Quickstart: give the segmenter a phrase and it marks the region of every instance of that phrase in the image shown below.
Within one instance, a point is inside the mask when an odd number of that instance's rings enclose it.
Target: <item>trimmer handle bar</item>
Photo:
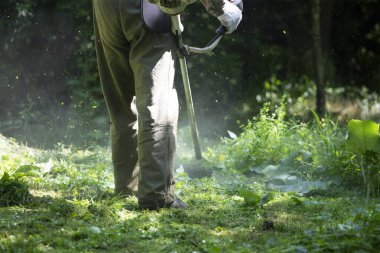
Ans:
[[[216,47],[219,43],[223,36],[227,31],[227,29],[225,26],[221,25],[215,32],[216,34],[203,48],[195,47],[190,46],[183,44],[182,39],[180,34],[179,37],[179,52],[183,57],[198,54],[207,54],[212,52]],[[243,1],[239,0],[234,0],[230,2],[232,2],[241,10],[243,10]]]
[[[187,68],[186,57],[192,54],[209,53],[216,47],[227,30],[226,28],[222,26],[217,29],[216,34],[206,46],[202,48],[191,47],[183,44],[182,36],[180,15],[176,15],[171,17],[174,30],[177,40],[178,54],[185,94],[187,111],[188,111],[189,121],[190,122],[193,141],[195,154],[195,158],[198,160],[202,160],[202,154],[199,139],[197,126],[195,117],[193,101],[191,93],[191,90],[188,72]],[[236,4],[242,11],[243,5],[242,0],[234,0],[233,3]]]

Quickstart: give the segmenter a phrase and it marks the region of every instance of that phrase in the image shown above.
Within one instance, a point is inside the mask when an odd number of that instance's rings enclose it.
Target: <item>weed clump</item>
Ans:
[[[379,125],[371,121],[349,121],[348,128],[341,127],[339,122],[335,122],[329,118],[320,118],[313,110],[314,120],[309,124],[286,118],[286,105],[284,101],[271,112],[271,103],[266,103],[259,114],[242,127],[242,133],[238,136],[223,139],[221,144],[215,149],[209,149],[205,157],[213,166],[242,173],[246,175],[265,176],[270,180],[268,182],[284,189],[285,185],[295,185],[296,178],[302,191],[307,191],[298,179],[313,181],[315,185],[342,186],[362,188],[364,183],[368,195],[379,195],[380,182],[379,171],[380,163],[379,156],[380,144]],[[363,148],[360,152],[360,146],[367,148],[372,147],[369,151]],[[293,188],[285,187],[290,190],[298,190]],[[359,137],[355,139],[354,133]],[[356,129],[351,125],[355,124]]]
[[[8,206],[24,204],[30,201],[31,195],[29,191],[28,187],[24,182],[19,179],[13,178],[7,173],[5,172],[1,178],[0,181],[0,207],[3,206]]]

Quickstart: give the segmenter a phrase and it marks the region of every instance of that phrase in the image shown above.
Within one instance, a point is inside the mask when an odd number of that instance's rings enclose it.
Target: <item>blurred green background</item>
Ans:
[[[271,101],[276,104],[285,94],[290,115],[306,121],[310,116],[310,109],[315,109],[315,100],[318,81],[316,69],[323,67],[323,81],[326,98],[326,113],[337,119],[343,124],[350,118],[369,118],[378,120],[380,116],[380,100],[378,94],[380,90],[380,0],[244,0],[244,18],[237,32],[225,37],[212,55],[192,56],[188,61],[196,113],[201,136],[213,138],[224,135],[227,130],[240,131],[237,121],[244,122],[256,115],[264,102]],[[58,0],[1,0],[0,7],[0,133],[31,145],[48,147],[60,142],[79,145],[107,144],[109,122],[101,92],[97,70],[92,21],[91,0]],[[184,18],[185,32],[184,36],[186,43],[196,46],[203,46],[213,35],[219,24],[217,20],[206,12],[200,4],[194,4],[187,9]],[[181,104],[180,127],[188,125],[182,85],[179,74],[176,79]],[[313,26],[316,2],[320,5],[319,22],[320,32],[316,35]],[[316,40],[320,45],[322,60],[316,63]]]

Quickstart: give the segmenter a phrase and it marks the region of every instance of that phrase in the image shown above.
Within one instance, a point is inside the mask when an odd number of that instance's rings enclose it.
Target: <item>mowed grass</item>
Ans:
[[[256,205],[248,205],[240,193],[242,189],[248,189],[264,196],[267,192],[264,179],[214,170],[214,177],[191,180],[184,172],[177,172],[177,193],[190,207],[186,210],[163,209],[158,211],[139,211],[136,197],[123,198],[112,194],[112,171],[109,159],[110,153],[108,149],[97,147],[82,150],[60,145],[54,150],[46,151],[27,148],[1,137],[0,142],[0,178],[6,171],[10,176],[9,182],[14,180],[23,185],[30,193],[30,197],[9,206],[3,205],[0,209],[0,252],[323,252],[353,252],[358,249],[364,252],[376,252],[379,241],[375,232],[380,231],[380,227],[373,220],[379,220],[378,199],[373,199],[366,203],[359,193],[349,192],[338,189],[331,191],[316,191],[304,196],[294,192],[271,192],[272,196],[271,200],[260,207]]]

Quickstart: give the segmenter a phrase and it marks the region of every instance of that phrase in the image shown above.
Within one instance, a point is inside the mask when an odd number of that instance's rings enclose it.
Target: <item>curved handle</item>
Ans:
[[[215,31],[217,35],[223,35],[227,32],[227,28],[225,26],[221,25],[220,25],[218,29]]]
[[[221,25],[219,27],[216,31],[216,35],[202,48],[188,46],[183,44],[181,34],[179,27],[180,19],[178,14],[176,17],[172,17],[172,19],[175,25],[177,33],[177,36],[179,48],[179,53],[183,56],[187,56],[195,54],[198,54],[211,53],[213,50],[218,44],[222,38],[225,33],[227,32],[227,28],[225,26]],[[243,10],[243,1],[241,0],[228,0],[237,6],[240,10]]]

